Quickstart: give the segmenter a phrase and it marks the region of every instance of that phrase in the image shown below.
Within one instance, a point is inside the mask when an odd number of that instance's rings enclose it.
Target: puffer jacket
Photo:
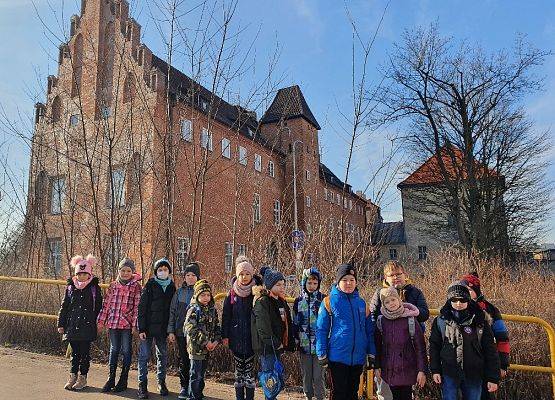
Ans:
[[[140,275],[135,273],[127,284],[122,284],[117,280],[111,283],[108,289],[104,304],[97,321],[99,327],[105,327],[109,329],[131,329],[136,326],[137,322],[138,306],[140,299],[141,292]]]
[[[486,320],[490,323],[495,340],[499,356],[501,369],[508,370],[510,362],[509,361],[510,348],[509,333],[506,325],[498,308],[482,297],[476,300],[478,305],[486,314]]]
[[[138,310],[138,316],[137,320],[139,333],[146,333],[148,337],[159,337],[167,335],[167,329],[169,318],[169,310],[172,298],[176,290],[173,281],[164,291],[160,285],[156,282],[155,278],[150,278],[145,285],[141,294]]]
[[[185,333],[187,341],[187,350],[190,358],[194,360],[205,360],[208,354],[206,346],[209,342],[221,341],[221,331],[219,323],[218,314],[213,299],[206,305],[199,304],[193,299],[187,311],[183,330]]]
[[[429,319],[429,308],[423,292],[415,286],[409,282],[404,287],[398,290],[400,296],[402,301],[415,305],[419,309],[419,313],[417,320],[422,323],[421,326],[424,329],[423,323]],[[377,318],[381,313],[381,308],[380,289],[377,289],[373,296],[370,303],[370,310],[375,322]],[[384,280],[381,287],[385,288],[389,287],[389,284]]]
[[[316,353],[319,358],[327,356],[329,361],[342,363],[351,366],[365,364],[367,355],[376,355],[374,336],[375,326],[365,302],[359,295],[358,288],[351,294],[347,294],[341,291],[334,284],[330,292],[330,314],[325,307],[325,301],[321,304],[318,316],[316,338]]]
[[[316,291],[309,293],[306,288],[307,276],[303,274],[301,281],[301,285],[302,295],[295,299],[293,307],[293,315],[294,335],[299,344],[299,350],[305,354],[316,354],[316,328],[319,309],[325,295],[320,292],[321,275],[314,267],[308,272],[318,278],[318,287]]]
[[[469,302],[467,310],[458,317],[448,301],[442,308],[439,316],[435,318],[432,326],[429,343],[430,347],[430,369],[433,374],[447,375],[457,382],[464,379],[471,380],[483,380],[487,382],[498,383],[500,378],[500,365],[497,350],[495,346],[493,334],[489,324],[485,319],[484,313],[475,302]],[[445,335],[443,336],[438,322],[442,318],[445,322]]]
[[[194,292],[193,285],[189,286],[183,281],[182,287],[176,291],[171,301],[169,319],[167,330],[168,334],[172,333],[180,337],[184,337],[185,335],[183,329],[185,321],[187,310],[191,302]]]
[[[58,328],[64,328],[63,340],[74,341],[94,341],[97,337],[97,318],[102,307],[102,294],[97,277],[93,277],[89,284],[82,289],[78,289],[71,278],[67,280],[67,285],[64,297],[59,311],[57,323]]]

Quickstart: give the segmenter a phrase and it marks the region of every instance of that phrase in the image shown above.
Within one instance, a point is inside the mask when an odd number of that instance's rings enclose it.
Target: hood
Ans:
[[[256,285],[252,288],[253,298],[253,306],[256,302],[256,301],[263,297],[265,297],[269,296],[269,290],[268,290],[262,285]]]
[[[318,281],[318,286],[315,292],[312,293],[312,296],[320,291],[321,283],[322,279],[320,271],[318,270],[316,266],[314,266],[308,269],[304,269],[302,273],[302,277],[300,282],[301,286],[301,292],[305,294],[310,295],[306,288],[306,284],[308,280],[308,278],[312,275],[316,276]]]

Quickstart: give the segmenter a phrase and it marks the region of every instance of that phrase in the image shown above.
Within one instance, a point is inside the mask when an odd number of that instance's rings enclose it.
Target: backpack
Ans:
[[[408,325],[410,338],[412,342],[414,342],[415,332],[415,326],[416,322],[415,317],[412,316],[408,317]],[[383,315],[379,315],[376,321],[376,327],[379,329],[380,333],[383,333],[382,325],[382,321]]]

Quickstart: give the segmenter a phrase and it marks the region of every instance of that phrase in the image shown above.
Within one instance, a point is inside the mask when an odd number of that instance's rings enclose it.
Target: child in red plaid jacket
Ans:
[[[131,354],[132,332],[136,329],[137,323],[138,306],[141,293],[141,276],[135,272],[135,264],[130,258],[123,258],[119,264],[119,273],[117,279],[110,284],[103,307],[98,317],[98,329],[107,328],[109,332],[110,344],[109,367],[109,377],[102,389],[103,392],[113,391],[120,392],[127,389],[128,375],[131,363]],[[120,351],[123,356],[123,366],[119,381],[115,384],[116,371]]]

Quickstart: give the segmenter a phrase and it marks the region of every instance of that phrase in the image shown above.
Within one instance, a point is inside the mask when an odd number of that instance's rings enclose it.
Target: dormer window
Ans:
[[[199,99],[199,104],[200,108],[204,111],[207,111],[208,109],[209,103],[206,99],[200,98]]]
[[[254,137],[255,131],[250,127],[248,127],[248,133],[250,137]]]

